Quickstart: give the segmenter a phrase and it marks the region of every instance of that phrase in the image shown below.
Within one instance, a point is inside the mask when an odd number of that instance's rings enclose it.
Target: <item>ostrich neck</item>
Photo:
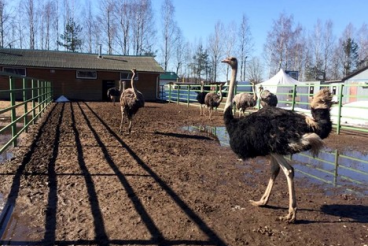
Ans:
[[[236,79],[237,71],[237,67],[236,67],[232,69],[232,72],[229,84],[228,94],[225,106],[225,110],[229,107],[231,107],[233,98],[234,96],[234,89],[236,85]]]
[[[257,100],[257,96],[256,92],[255,83],[252,83],[253,98],[255,100]]]
[[[222,88],[220,85],[219,92],[220,96],[218,101],[217,102],[217,103],[221,103],[222,99],[223,99],[222,92]]]
[[[201,91],[203,94],[204,90],[204,85],[205,84],[201,83]]]
[[[134,84],[135,73],[133,73],[132,76],[131,81],[131,85],[134,95],[135,98],[137,98],[136,90]]]

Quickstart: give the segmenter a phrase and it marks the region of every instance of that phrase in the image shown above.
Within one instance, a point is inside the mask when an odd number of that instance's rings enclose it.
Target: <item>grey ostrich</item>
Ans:
[[[200,116],[205,115],[203,109],[204,104],[205,106],[205,99],[207,92],[204,92],[204,81],[201,81],[201,88],[200,92],[197,92],[197,96],[196,98],[198,102],[200,105]]]
[[[108,89],[107,92],[107,96],[112,102],[113,100],[113,105],[115,106],[116,99],[117,100],[118,100],[121,94],[121,91],[125,89],[120,86],[122,86],[122,82],[120,79],[119,84],[119,88],[113,87]]]
[[[239,118],[241,115],[245,115],[245,111],[248,107],[249,108],[256,106],[257,102],[257,96],[255,92],[255,85],[256,84],[252,83],[252,89],[253,93],[240,93],[234,96],[233,101],[235,104],[236,109],[239,110]]]
[[[232,74],[230,82],[229,94],[225,105],[224,118],[225,125],[230,138],[230,145],[232,150],[242,159],[254,158],[258,156],[271,156],[271,175],[265,192],[259,201],[250,201],[253,206],[264,206],[268,203],[272,188],[281,168],[287,179],[289,198],[289,204],[288,215],[279,218],[290,223],[295,222],[297,209],[294,185],[294,169],[286,160],[283,156],[309,150],[316,156],[323,145],[322,139],[327,138],[332,129],[332,123],[330,117],[330,110],[332,97],[328,88],[321,90],[316,94],[311,102],[311,111],[312,117],[305,116],[296,112],[275,107],[264,107],[246,117],[240,118],[234,118],[232,111],[232,103],[234,87],[236,84],[236,76],[238,63],[236,57],[230,57],[221,61],[230,65],[232,69]]]
[[[222,85],[219,86],[219,91],[218,93],[214,92],[207,93],[205,97],[205,105],[207,106],[209,113],[209,119],[212,120],[212,117],[213,109],[218,107],[222,101],[223,98],[222,93]]]
[[[128,134],[130,134],[131,133],[132,121],[133,116],[138,112],[139,108],[144,107],[145,100],[143,94],[135,88],[134,83],[134,79],[136,75],[136,70],[132,68],[131,88],[125,89],[121,94],[120,100],[121,112],[122,115],[120,127],[119,129],[121,134],[125,115],[127,116],[129,123],[128,130]]]
[[[272,93],[268,90],[261,90],[260,97],[260,103],[262,107],[270,106],[272,107],[276,107],[278,103],[278,99],[276,95]]]

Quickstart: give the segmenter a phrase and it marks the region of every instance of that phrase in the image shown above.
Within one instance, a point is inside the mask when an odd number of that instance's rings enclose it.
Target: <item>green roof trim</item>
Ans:
[[[177,74],[174,72],[166,72],[161,74],[160,75],[160,80],[177,80],[179,78]]]
[[[99,58],[98,54],[56,51],[40,50],[12,49],[0,49],[0,66],[38,67],[43,68],[68,69],[104,70],[111,71],[128,71],[134,68],[139,71],[161,73],[165,72],[159,64],[153,57],[147,56],[133,56],[111,55],[106,55],[102,54]]]

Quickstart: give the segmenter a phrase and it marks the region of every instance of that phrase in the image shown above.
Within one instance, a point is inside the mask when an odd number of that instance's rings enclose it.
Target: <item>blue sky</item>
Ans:
[[[274,0],[270,1],[262,0],[172,0],[175,7],[175,13],[174,17],[182,31],[184,36],[190,43],[200,39],[205,42],[210,34],[214,32],[214,26],[219,19],[225,26],[234,21],[239,24],[244,13],[247,16],[249,21],[255,47],[254,56],[261,55],[268,31],[270,31],[274,21],[278,19],[281,13],[286,13],[288,16],[293,15],[295,24],[300,23],[307,31],[312,31],[319,18],[324,24],[326,20],[332,20],[333,24],[333,31],[336,38],[340,37],[343,31],[349,23],[352,23],[355,29],[359,29],[363,23],[368,23],[368,0]],[[157,26],[160,26],[160,8],[163,0],[152,0],[154,10],[157,14]]]

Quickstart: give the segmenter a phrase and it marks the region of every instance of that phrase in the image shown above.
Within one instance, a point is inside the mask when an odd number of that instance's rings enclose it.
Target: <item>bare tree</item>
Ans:
[[[24,3],[23,7],[24,6],[26,14],[26,22],[28,23],[29,41],[29,48],[31,49],[35,49],[35,36],[36,28],[35,30],[36,25],[35,20],[35,7],[34,0],[28,0]]]
[[[42,13],[41,16],[42,20],[40,24],[40,32],[41,48],[43,49],[50,50],[51,40],[52,25],[57,15],[56,10],[56,6],[54,1],[48,0],[49,1],[45,2],[43,6],[39,6],[41,7],[40,13]]]
[[[299,24],[295,29],[293,26],[293,16],[287,16],[284,13],[280,15],[278,20],[274,21],[271,31],[268,32],[266,43],[264,49],[265,57],[267,57],[269,64],[269,76],[271,76],[277,72],[282,68],[285,70],[292,69],[301,68],[301,65],[305,56],[303,52],[305,47],[304,42],[303,35],[303,29]]]
[[[212,78],[215,82],[217,81],[218,65],[220,62],[222,57],[224,44],[223,42],[224,28],[222,21],[218,21],[215,25],[214,33],[210,34],[209,38],[208,39],[208,46],[209,54],[211,62],[211,66],[213,70],[212,74],[213,74]]]
[[[323,48],[323,56],[324,62],[323,75],[324,75],[323,79],[326,80],[329,76],[329,72],[328,74],[329,68],[331,63],[330,62],[333,51],[333,49],[335,42],[335,38],[333,34],[333,23],[331,20],[327,20],[325,24],[324,32],[323,37],[324,35]]]
[[[117,41],[121,48],[123,56],[124,55],[128,55],[130,52],[130,44],[132,24],[133,20],[132,5],[132,1],[130,0],[123,0],[118,7],[118,11],[119,27],[120,32],[117,32]]]
[[[176,30],[175,37],[176,35],[176,44],[174,48],[174,58],[175,70],[177,75],[182,74],[181,70],[185,63],[185,54],[188,50],[188,45],[185,41],[181,31],[178,27]]]
[[[105,1],[101,1],[99,6],[100,10],[101,10],[100,15],[97,16],[97,20],[100,25],[103,36],[105,39],[104,41],[107,47],[107,53],[112,55],[113,51],[113,44],[114,38],[116,35],[116,16],[115,12],[116,8],[115,1],[113,0],[103,0]]]
[[[11,33],[10,30],[14,28],[13,22],[12,18],[13,19],[8,11],[8,5],[6,4],[6,0],[0,0],[0,47],[5,47],[8,45],[10,46],[14,41],[15,43],[15,39],[11,37]]]
[[[163,57],[163,67],[166,72],[168,70],[168,66],[173,50],[173,46],[174,48],[176,40],[175,38],[176,36],[174,35],[177,28],[175,21],[174,23],[174,18],[175,8],[173,5],[172,0],[164,0],[161,7],[162,35],[163,43],[161,48],[161,52]]]
[[[319,19],[314,27],[314,30],[309,39],[309,46],[312,47],[311,58],[306,66],[307,70],[306,73],[308,78],[313,79],[317,79],[326,80],[328,77],[328,70],[330,66],[331,56],[334,42],[334,38],[332,34],[332,29],[333,25],[331,21],[326,21],[324,25]]]
[[[303,74],[304,69],[305,65],[306,55],[306,40],[304,35],[303,34],[303,29],[299,24],[295,29],[293,33],[292,37],[290,41],[289,50],[290,50],[288,60],[287,62],[288,66],[287,68],[291,70],[298,71],[299,71],[299,74]]]
[[[228,57],[233,56],[233,55],[235,51],[234,49],[236,45],[236,32],[237,30],[235,22],[231,22],[226,29],[226,38],[223,43],[224,45],[225,52],[224,52],[226,57]],[[230,66],[225,66],[224,68],[226,72],[225,71],[226,77],[226,82],[228,79],[229,73],[231,70],[230,71]]]
[[[87,2],[86,9],[83,13],[84,13],[83,20],[84,18],[83,23],[85,23],[84,28],[85,37],[85,42],[86,48],[89,53],[91,53],[93,52],[96,45],[94,42],[94,33],[96,30],[95,20],[93,15],[92,12],[92,7],[90,2]]]
[[[247,72],[248,78],[252,83],[256,84],[262,82],[263,67],[258,57],[252,57],[248,63],[247,68]]]
[[[358,31],[357,36],[357,41],[359,48],[359,62],[361,67],[363,66],[367,66],[368,64],[368,25],[365,23],[363,23],[361,27]]]
[[[154,27],[154,19],[151,0],[135,0],[135,1],[132,7],[132,13],[134,13],[132,27],[132,36],[134,55],[152,54],[153,52],[152,48],[155,38],[156,31]]]
[[[251,53],[253,48],[252,37],[248,20],[247,15],[243,14],[239,29],[238,34],[239,45],[238,60],[240,64],[240,81],[244,81],[246,78],[246,66],[247,58]]]
[[[270,69],[271,75],[276,73],[281,68],[287,69],[288,67],[287,62],[290,50],[289,51],[290,42],[293,32],[292,28],[293,22],[293,17],[291,16],[287,17],[285,13],[281,13],[278,20],[274,21],[271,31],[268,32],[267,37],[266,43],[264,49],[265,53],[269,54],[270,60]]]

